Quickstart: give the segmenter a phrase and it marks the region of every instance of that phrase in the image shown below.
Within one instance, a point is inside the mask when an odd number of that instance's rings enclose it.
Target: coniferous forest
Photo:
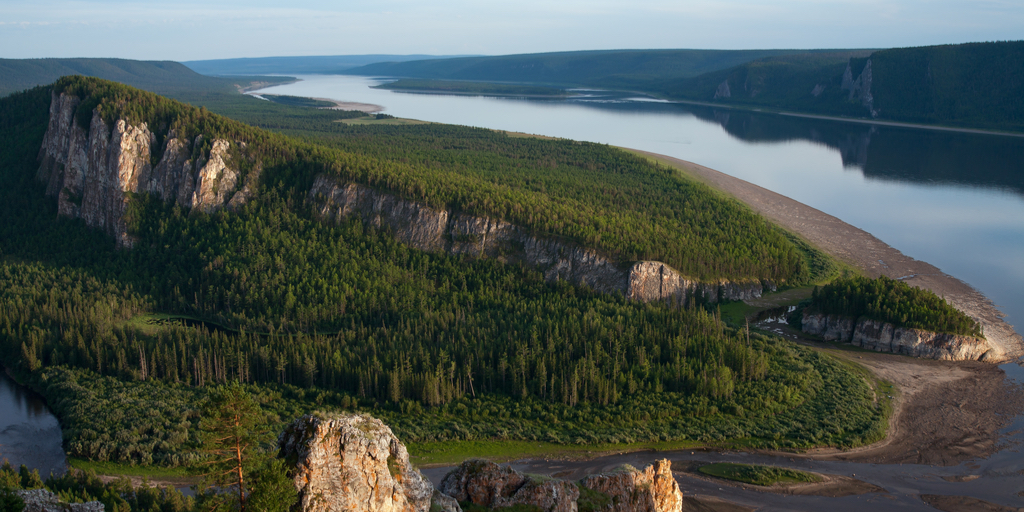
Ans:
[[[656,258],[700,279],[767,279],[786,285],[820,279],[823,255],[799,244],[745,207],[673,172],[610,147],[564,140],[521,139],[490,131],[441,125],[350,127],[335,121],[363,114],[268,107],[230,104],[223,110],[257,127],[110,82],[73,77],[0,100],[0,340],[5,367],[43,394],[62,422],[66,449],[72,457],[130,464],[182,465],[197,459],[199,404],[212,386],[240,381],[281,424],[313,409],[367,410],[384,418],[405,441],[538,440],[569,444],[744,440],[748,445],[770,447],[851,446],[882,437],[887,412],[863,378],[832,358],[778,339],[726,327],[714,307],[644,304],[560,282],[547,282],[537,269],[415,250],[354,220],[333,225],[317,220],[305,200],[316,173],[330,173],[414,200],[508,220],[543,236],[564,238],[602,250],[624,261]],[[34,177],[52,91],[71,93],[84,99],[76,118],[87,121],[95,108],[109,121],[146,122],[160,138],[167,133],[245,141],[246,153],[233,156],[242,174],[261,169],[258,192],[244,207],[207,214],[183,209],[146,194],[132,196],[127,214],[135,246],[119,250],[109,235],[57,214],[55,200]]]
[[[904,282],[883,276],[873,279],[861,276],[839,278],[820,288],[815,287],[809,306],[812,310],[826,314],[836,314],[858,318],[864,317],[892,324],[897,327],[915,328],[935,332],[980,337],[984,336],[978,322],[954,307],[931,291],[913,287]]]

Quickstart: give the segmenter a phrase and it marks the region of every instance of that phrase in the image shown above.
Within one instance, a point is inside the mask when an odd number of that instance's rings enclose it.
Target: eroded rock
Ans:
[[[910,328],[897,328],[892,324],[864,318],[857,319],[839,315],[827,315],[805,311],[802,318],[802,330],[807,333],[819,336],[829,341],[847,342],[863,348],[883,352],[888,352],[918,357],[942,360],[1000,360],[1005,356],[985,339],[951,334],[943,334]]]
[[[580,485],[588,489],[608,496],[607,506],[596,510],[612,512],[680,512],[683,501],[683,495],[671,471],[671,462],[665,459],[656,461],[641,471],[629,466],[624,467],[612,473],[588,476],[580,481]]]
[[[110,125],[103,120],[98,111],[93,111],[87,129],[80,126],[74,115],[81,101],[75,96],[53,93],[49,121],[39,155],[40,167],[36,177],[47,184],[46,195],[57,196],[59,215],[82,218],[87,225],[103,229],[114,236],[120,246],[131,246],[134,242],[124,219],[130,193],[150,193],[184,207],[211,213],[225,205],[238,206],[251,197],[252,183],[248,179],[243,190],[238,190],[239,175],[230,158],[231,141],[214,139],[207,159],[196,162],[191,161],[192,148],[202,142],[201,136],[191,143],[171,131],[167,134],[160,160],[155,166],[150,163],[157,146],[157,139],[144,122],[134,126],[120,119]]]
[[[286,459],[295,463],[294,482],[299,492],[302,512],[364,511],[369,512],[427,512],[431,507],[433,487],[409,462],[406,448],[383,422],[368,415],[350,414],[328,415],[316,414],[302,417],[291,424],[279,438],[280,447]]]

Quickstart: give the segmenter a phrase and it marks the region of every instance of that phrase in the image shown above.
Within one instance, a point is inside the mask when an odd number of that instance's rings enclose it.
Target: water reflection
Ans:
[[[20,386],[0,371],[0,458],[5,458],[15,466],[23,464],[31,468],[36,468],[44,477],[50,473],[61,474],[65,471],[66,463],[65,455],[61,445],[61,432],[57,420],[49,410],[42,397]]]
[[[806,141],[838,151],[844,168],[858,170],[870,179],[911,183],[938,184],[995,188],[1024,195],[1024,137],[986,135],[844,122],[663,102],[639,102],[634,98],[610,94],[599,98],[576,99],[576,103],[598,109],[658,113],[685,113],[722,128],[732,137],[749,143],[776,143]]]

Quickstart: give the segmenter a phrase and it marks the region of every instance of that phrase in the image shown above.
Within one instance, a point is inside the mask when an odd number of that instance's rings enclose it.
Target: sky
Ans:
[[[718,49],[821,48],[882,48],[987,41],[1024,39],[1024,0],[627,0],[456,0],[441,2],[430,0],[230,0],[142,2],[121,0],[1,0],[0,5],[0,58],[99,57],[177,61],[268,56],[377,54],[490,55],[578,50],[672,48]]]

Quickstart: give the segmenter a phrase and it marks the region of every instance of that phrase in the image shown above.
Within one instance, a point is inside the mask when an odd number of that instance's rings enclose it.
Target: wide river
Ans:
[[[266,93],[325,98],[381,105],[386,113],[401,117],[582,140],[644,150],[692,161],[756,184],[812,206],[868,232],[913,258],[925,261],[970,284],[994,301],[1020,333],[1024,328],[1024,137],[972,134],[833,121],[661,102],[619,94],[587,91],[569,100],[539,100],[403,93],[370,88],[381,81],[355,76],[315,75],[302,77],[302,81],[261,90]]]

